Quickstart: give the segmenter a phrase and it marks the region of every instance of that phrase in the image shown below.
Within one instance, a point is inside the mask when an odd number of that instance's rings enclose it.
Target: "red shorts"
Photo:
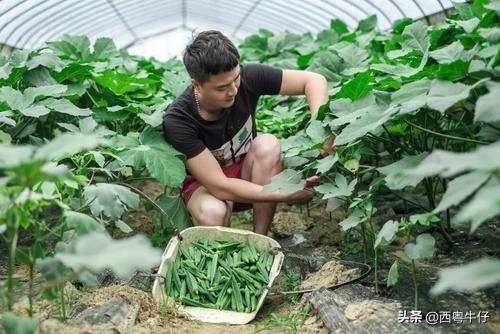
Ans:
[[[183,182],[181,191],[181,195],[186,205],[190,199],[195,190],[199,188],[202,185],[192,176],[188,174]],[[245,159],[244,157],[237,162],[233,164],[223,167],[222,168],[223,173],[230,178],[236,178],[241,179],[241,174],[243,163]],[[250,203],[234,203],[233,212],[237,212],[252,209],[253,205]]]

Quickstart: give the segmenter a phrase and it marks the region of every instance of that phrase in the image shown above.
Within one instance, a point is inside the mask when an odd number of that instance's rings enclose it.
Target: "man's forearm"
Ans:
[[[245,180],[234,178],[227,178],[223,185],[219,187],[214,187],[211,194],[213,195],[221,200],[227,200],[242,203],[269,202],[282,202],[287,200],[287,196],[276,192],[262,192],[263,186]]]

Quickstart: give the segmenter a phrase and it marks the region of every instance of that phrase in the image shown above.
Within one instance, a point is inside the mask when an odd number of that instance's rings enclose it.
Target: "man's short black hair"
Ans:
[[[211,30],[200,32],[186,48],[183,55],[183,62],[188,72],[191,77],[201,83],[206,82],[210,75],[216,75],[220,73],[227,72],[235,68],[239,63],[239,53],[233,43],[224,35],[220,31]]]

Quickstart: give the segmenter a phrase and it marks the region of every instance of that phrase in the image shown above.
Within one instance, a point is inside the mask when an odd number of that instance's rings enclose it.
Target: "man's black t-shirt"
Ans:
[[[185,155],[189,159],[199,154],[207,147],[222,167],[236,162],[241,155],[248,152],[252,139],[256,136],[255,113],[258,98],[262,95],[269,95],[278,94],[281,86],[282,76],[282,70],[259,64],[242,64],[240,73],[241,83],[233,105],[222,110],[220,118],[214,121],[208,121],[202,118],[198,113],[194,96],[193,88],[190,86],[169,105],[165,114],[163,124],[164,135],[168,143]]]

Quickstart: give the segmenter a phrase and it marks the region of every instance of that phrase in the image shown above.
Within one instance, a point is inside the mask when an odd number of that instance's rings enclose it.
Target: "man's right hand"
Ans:
[[[309,177],[306,181],[306,188],[298,191],[291,194],[287,196],[286,202],[290,204],[295,204],[306,203],[312,200],[315,194],[313,187],[319,185],[319,178],[316,176],[311,176],[313,177]]]

